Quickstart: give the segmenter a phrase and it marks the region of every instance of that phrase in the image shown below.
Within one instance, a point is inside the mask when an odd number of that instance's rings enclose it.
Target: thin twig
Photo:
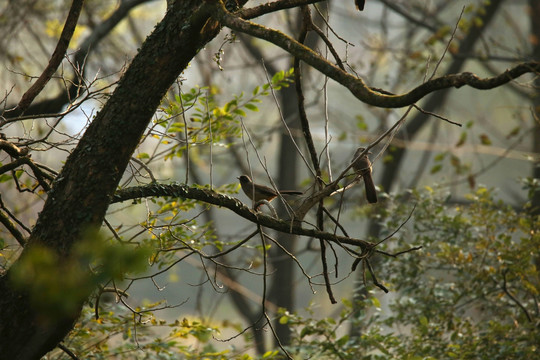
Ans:
[[[59,345],[58,343],[58,348],[59,348],[63,351],[70,357],[74,360],[79,360],[79,358],[70,350],[64,345],[61,342]]]
[[[330,280],[328,274],[328,267],[326,259],[326,247],[325,240],[320,239],[320,249],[321,259],[323,267],[323,275],[325,283],[326,290],[330,300],[332,304],[336,304],[337,302],[334,297],[330,282]]]
[[[383,284],[378,281],[376,277],[370,262],[369,259],[366,258],[364,261],[367,266],[370,273],[372,277],[374,285],[375,285],[385,292],[386,293],[390,292],[389,291]]]
[[[414,251],[419,250],[423,248],[422,246],[417,246],[404,250],[400,251],[396,253],[389,253],[382,250],[374,250],[374,252],[378,253],[391,257],[395,258],[402,254]]]
[[[503,290],[508,297],[518,306],[519,306],[527,318],[530,323],[534,322],[533,321],[533,320],[527,309],[525,307],[509,290],[507,286],[507,278],[506,276],[509,270],[505,269],[502,273],[503,277]]]
[[[407,218],[404,222],[403,222],[389,235],[378,242],[377,243],[376,242],[374,247],[378,246],[378,245],[387,240],[393,236],[409,221],[412,216],[412,215],[416,208],[417,204],[415,203]]]

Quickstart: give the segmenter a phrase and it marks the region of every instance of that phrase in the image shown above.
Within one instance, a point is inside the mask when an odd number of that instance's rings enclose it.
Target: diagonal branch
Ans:
[[[28,108],[37,95],[41,92],[58,68],[64,57],[75,29],[84,1],[85,0],[74,0],[71,7],[59,40],[47,66],[43,72],[33,85],[24,93],[18,105],[19,110],[22,114]]]
[[[23,234],[19,231],[14,223],[1,211],[0,212],[0,224],[1,224],[6,228],[22,247],[26,246],[26,239]]]

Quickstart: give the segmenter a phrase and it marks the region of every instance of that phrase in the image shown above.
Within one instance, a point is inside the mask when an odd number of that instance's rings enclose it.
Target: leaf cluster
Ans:
[[[307,317],[291,314],[283,314],[281,319],[294,329],[293,354],[309,354],[311,358],[340,359],[520,359],[534,358],[540,342],[538,299],[540,287],[537,264],[540,245],[540,220],[527,202],[522,208],[515,208],[497,199],[495,190],[481,187],[468,196],[469,203],[453,204],[452,199],[429,188],[422,191],[415,191],[392,198],[390,205],[381,216],[381,222],[390,232],[399,219],[410,210],[411,202],[416,204],[413,220],[388,247],[395,247],[405,243],[424,246],[422,251],[404,254],[398,261],[381,258],[378,268],[392,290],[383,307],[370,289],[365,298],[352,302],[343,301],[343,310],[337,317],[317,319],[313,312]],[[347,332],[347,326],[358,331]]]

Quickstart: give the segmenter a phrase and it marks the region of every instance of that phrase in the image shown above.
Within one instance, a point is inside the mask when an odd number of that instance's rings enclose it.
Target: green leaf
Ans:
[[[280,82],[284,79],[284,75],[285,75],[283,70],[274,74],[274,76],[272,78],[272,84],[276,84]]]
[[[434,161],[438,162],[442,161],[445,157],[447,153],[443,152],[438,154],[434,157]]]
[[[225,105],[223,109],[225,112],[229,112],[232,107],[236,107],[238,104],[237,100],[235,99],[230,101],[226,104]]]
[[[240,109],[236,109],[232,111],[234,112],[232,113],[245,117],[247,116],[245,112],[242,110]]]
[[[368,128],[366,121],[365,123],[365,118],[361,115],[356,115],[355,117],[357,121],[356,120],[356,125],[358,129],[366,131]]]
[[[256,105],[249,103],[245,104],[245,107],[250,110],[256,112],[260,111],[259,110],[259,109]]]
[[[481,134],[479,137],[482,144],[485,145],[492,145],[492,143],[488,135],[486,134]]]
[[[268,351],[264,353],[262,357],[263,359],[268,358],[272,358],[278,355],[279,353],[278,349],[273,351]]]
[[[12,177],[9,175],[5,174],[1,174],[0,177],[0,183],[6,182],[12,180]]]
[[[458,147],[462,146],[465,142],[467,138],[467,134],[466,132],[462,132],[458,141],[455,146]]]
[[[336,345],[339,347],[344,347],[349,340],[350,339],[349,335],[344,335],[336,341]]]
[[[432,174],[438,173],[442,169],[442,165],[440,164],[436,164],[438,165],[433,166],[430,171],[431,175]]]
[[[374,297],[373,297],[369,299],[371,300],[371,301],[374,306],[378,308],[381,308],[381,304],[378,298]]]
[[[508,133],[509,134],[505,137],[508,139],[517,135],[518,135],[521,129],[521,128],[522,127],[518,126],[514,128]]]

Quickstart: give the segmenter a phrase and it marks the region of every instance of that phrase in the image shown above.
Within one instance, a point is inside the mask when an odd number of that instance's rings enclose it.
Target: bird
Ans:
[[[242,189],[247,196],[256,203],[263,200],[271,201],[278,196],[278,192],[272,188],[262,185],[253,183],[250,177],[246,175],[242,175],[237,179],[239,179]],[[290,190],[279,190],[279,194],[294,195],[301,195],[304,193],[300,191]]]
[[[365,186],[366,198],[368,202],[372,204],[378,202],[375,186],[372,177],[372,165],[367,155],[372,153],[369,152],[360,157],[358,156],[366,149],[361,147],[356,150],[353,159],[353,168],[357,174],[363,178]]]
[[[361,11],[364,9],[365,1],[366,0],[355,0],[355,5],[358,10]]]

